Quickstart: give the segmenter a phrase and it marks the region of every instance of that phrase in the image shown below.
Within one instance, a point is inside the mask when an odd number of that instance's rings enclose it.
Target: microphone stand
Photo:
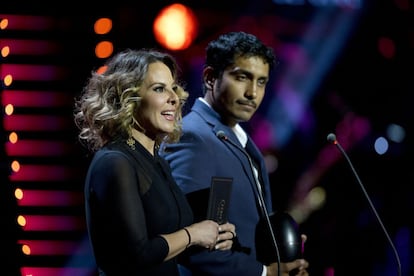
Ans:
[[[255,175],[253,162],[251,158],[247,152],[242,148],[229,139],[228,138],[223,131],[219,130],[216,134],[217,137],[222,140],[228,142],[242,152],[247,158],[249,162],[250,167],[253,176],[255,180],[255,188],[257,195],[257,199],[268,228],[271,235],[271,238],[275,248],[277,260],[278,268],[278,276],[281,276],[280,267],[281,262],[279,249],[278,246],[272,225],[270,221],[269,216],[262,193],[260,183]]]
[[[369,196],[352,163],[350,159],[343,148],[339,143],[336,138],[335,134],[332,133],[327,136],[327,140],[335,145],[343,155],[348,163],[351,169],[359,184],[362,191],[368,202],[370,207],[382,229],[392,249],[396,259],[397,263],[398,271],[398,275],[401,276],[401,265],[399,256],[397,251],[380,217],[377,212],[375,207],[372,202]]]

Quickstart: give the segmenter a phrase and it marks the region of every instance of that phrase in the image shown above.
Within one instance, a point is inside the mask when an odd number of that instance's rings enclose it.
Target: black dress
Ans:
[[[116,275],[178,275],[177,262],[176,258],[163,262],[169,250],[166,240],[158,235],[174,232],[192,223],[193,215],[190,207],[185,197],[172,178],[169,164],[155,153],[153,157],[138,141],[133,145],[128,145],[125,140],[110,143],[96,153],[91,163],[87,174],[85,186],[85,201],[87,226],[96,262],[101,274],[109,276]]]

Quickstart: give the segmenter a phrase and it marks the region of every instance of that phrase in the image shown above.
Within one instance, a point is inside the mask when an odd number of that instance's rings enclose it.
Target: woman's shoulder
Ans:
[[[127,161],[129,160],[127,148],[122,145],[122,143],[116,142],[112,142],[114,143],[109,143],[104,146],[95,153],[93,160],[93,162],[117,162]]]

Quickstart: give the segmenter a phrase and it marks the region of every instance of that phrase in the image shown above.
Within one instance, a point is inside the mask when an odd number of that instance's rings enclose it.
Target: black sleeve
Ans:
[[[158,236],[150,240],[148,236],[144,209],[139,192],[139,181],[133,166],[125,154],[118,152],[107,152],[97,157],[92,163],[86,185],[87,205],[90,205],[87,209],[88,223],[90,227],[91,240],[95,247],[95,253],[97,261],[102,264],[118,262],[118,265],[126,266],[130,266],[134,265],[138,267],[150,266],[162,262],[168,253],[168,244],[163,238]]]

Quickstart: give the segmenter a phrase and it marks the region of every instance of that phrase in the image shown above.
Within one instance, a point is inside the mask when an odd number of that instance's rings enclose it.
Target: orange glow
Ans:
[[[63,255],[67,254],[70,255],[74,253],[72,252],[77,252],[77,254],[83,254],[88,253],[88,247],[83,245],[78,241],[69,241],[47,240],[18,240],[19,244],[25,245],[29,247],[32,255],[44,255],[48,256],[53,255]],[[61,274],[57,273],[52,275],[87,275],[85,274],[67,274],[65,273]],[[33,274],[36,275],[46,275],[44,274]]]
[[[17,201],[18,206],[72,206],[76,205],[81,206],[83,203],[83,192],[64,191],[60,191],[56,190],[55,191],[47,190],[26,190],[16,189],[15,194],[16,198],[20,200]]]
[[[79,216],[50,215],[25,215],[26,223],[23,230],[26,231],[64,231],[85,230],[85,224],[83,218]]]
[[[111,31],[112,27],[112,20],[108,18],[100,18],[95,22],[94,26],[94,30],[96,34],[100,34],[100,35],[109,33]]]
[[[0,23],[0,27],[5,28],[7,27],[8,30],[25,30],[34,31],[38,30],[42,31],[49,30],[55,30],[65,25],[64,19],[59,19],[62,24],[57,24],[56,18],[52,16],[48,16],[40,15],[42,16],[21,15],[17,15],[7,14],[7,19],[3,19]]]
[[[20,170],[20,166],[19,162],[15,160],[15,161],[12,162],[11,167],[13,172],[18,172]]]
[[[2,19],[0,21],[0,29],[4,30],[5,29],[7,28],[8,24],[8,19],[6,18]]]
[[[96,70],[97,73],[102,74],[107,70],[107,66],[105,65],[100,67],[99,67],[97,71]]]
[[[25,255],[29,255],[31,254],[31,250],[29,246],[27,245],[23,245],[22,247],[22,251]]]
[[[47,81],[66,80],[68,75],[68,68],[64,66],[52,65],[45,65],[23,64],[2,64],[2,71],[0,71],[0,77],[6,78],[10,77],[10,84],[14,78],[16,80],[33,81]]]
[[[24,216],[20,215],[17,217],[17,223],[22,227],[24,227],[26,224],[26,218]]]
[[[23,55],[36,56],[56,54],[63,54],[64,49],[62,45],[55,41],[51,40],[41,40],[41,41],[33,39],[15,39],[5,38],[0,40],[0,46],[2,49],[7,47],[13,55]]]
[[[197,18],[191,9],[181,4],[173,4],[162,9],[154,21],[153,28],[154,36],[159,43],[166,48],[172,50],[182,50],[188,48],[194,40],[197,35],[198,27]]]
[[[102,41],[97,44],[95,48],[95,55],[99,58],[106,58],[110,56],[113,52],[113,46],[112,42],[108,41]]]
[[[15,194],[16,199],[21,200],[23,198],[24,194],[23,195],[23,190],[22,190],[18,188],[19,189],[16,189],[14,194]]]
[[[9,135],[9,139],[10,143],[15,144],[18,140],[18,136],[16,132],[11,132]]]
[[[14,108],[12,104],[7,104],[5,107],[5,114],[8,115],[12,115],[14,111]]]
[[[9,55],[10,51],[10,47],[8,46],[4,46],[1,50],[1,56],[3,57],[7,57]]]
[[[5,76],[4,77],[3,81],[5,86],[9,86],[11,85],[13,81],[13,77],[9,74]]]

